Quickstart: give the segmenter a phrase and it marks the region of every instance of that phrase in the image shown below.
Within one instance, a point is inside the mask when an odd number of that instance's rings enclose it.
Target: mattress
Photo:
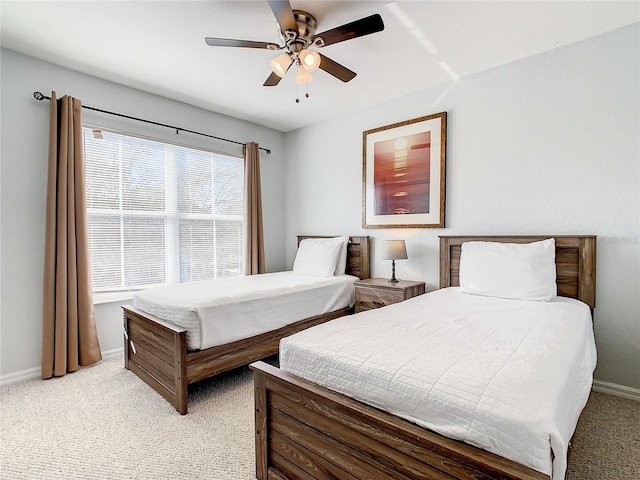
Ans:
[[[187,347],[191,350],[206,349],[270,331],[300,320],[354,305],[354,282],[358,278],[350,275],[338,275],[331,277],[318,277],[286,271],[282,272],[191,282],[150,288],[136,293],[133,299],[134,307],[187,330]]]
[[[280,368],[286,371],[401,417],[453,439],[460,440],[533,468],[558,480],[564,479],[568,444],[590,393],[596,357],[590,310],[584,303],[559,296],[550,302],[511,300],[462,294],[453,286],[385,307],[334,320],[283,339],[280,344]]]

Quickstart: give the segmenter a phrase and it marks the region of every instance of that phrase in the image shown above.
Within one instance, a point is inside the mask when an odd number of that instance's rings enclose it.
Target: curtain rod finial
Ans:
[[[34,91],[33,96],[36,100],[42,100],[46,97],[40,92],[35,92]]]

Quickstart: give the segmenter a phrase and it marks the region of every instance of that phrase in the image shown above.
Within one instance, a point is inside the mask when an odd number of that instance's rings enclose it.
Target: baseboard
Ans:
[[[625,386],[607,382],[602,381],[594,380],[592,390],[598,392],[629,399],[637,401],[640,401],[640,389]]]
[[[109,359],[117,357],[122,358],[124,361],[124,348],[117,348],[111,350],[102,352],[103,361],[104,360]]]
[[[39,366],[32,368],[0,376],[0,386],[7,385],[33,379],[40,378],[41,370]],[[118,357],[123,358],[124,352],[124,348],[118,348],[102,352],[102,359],[104,360]]]
[[[1,376],[0,379],[0,386],[12,384],[40,377],[40,373],[41,371],[40,367],[35,367],[33,368]]]

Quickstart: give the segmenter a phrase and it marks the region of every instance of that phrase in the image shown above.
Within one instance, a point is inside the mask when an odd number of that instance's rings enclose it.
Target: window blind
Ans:
[[[242,275],[244,263],[243,233],[244,173],[243,159],[188,147],[106,131],[96,136],[91,128],[85,127],[83,131],[90,256],[94,291],[106,291],[136,289],[154,285]]]

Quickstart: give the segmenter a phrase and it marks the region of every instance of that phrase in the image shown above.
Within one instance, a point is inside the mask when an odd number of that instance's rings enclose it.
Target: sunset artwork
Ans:
[[[375,142],[373,146],[373,165],[374,211],[375,215],[429,214],[430,210],[430,197],[431,131],[426,131],[420,133],[412,134]]]
[[[368,130],[363,132],[363,180],[362,185],[363,207],[362,224],[364,228],[444,228],[445,200],[446,126],[446,111],[433,114]]]

